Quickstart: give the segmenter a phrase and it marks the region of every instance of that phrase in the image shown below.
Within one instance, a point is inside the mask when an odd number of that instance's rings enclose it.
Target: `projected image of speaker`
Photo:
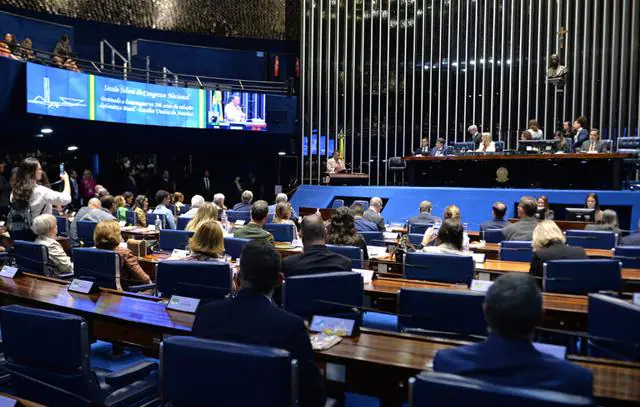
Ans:
[[[208,91],[207,116],[207,127],[219,129],[259,131],[267,131],[266,112],[266,98],[264,94],[215,90]]]

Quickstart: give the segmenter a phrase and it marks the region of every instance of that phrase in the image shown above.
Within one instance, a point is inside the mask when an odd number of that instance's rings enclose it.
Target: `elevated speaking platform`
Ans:
[[[621,170],[623,159],[630,158],[631,154],[611,153],[592,154],[582,153],[558,154],[478,154],[468,155],[456,155],[436,157],[428,156],[406,156],[402,158],[407,164],[407,173],[409,184],[416,186],[442,186],[506,188],[531,188],[584,189],[620,190],[622,186]]]

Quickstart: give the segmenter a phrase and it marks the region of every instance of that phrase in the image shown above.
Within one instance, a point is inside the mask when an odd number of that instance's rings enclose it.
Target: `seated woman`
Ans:
[[[535,277],[543,277],[543,264],[551,260],[570,259],[586,259],[587,257],[584,249],[580,247],[575,247],[567,245],[565,236],[555,222],[550,220],[545,220],[537,225],[534,230],[532,239],[533,255],[530,265],[530,273]]]
[[[425,246],[422,250],[423,252],[432,253],[465,256],[471,256],[472,253],[464,250],[463,242],[464,234],[464,230],[460,222],[454,219],[445,219],[438,231],[435,246]]]
[[[176,215],[180,215],[180,211],[183,206],[185,205],[184,202],[184,195],[180,192],[175,192],[173,195],[172,199],[172,203],[173,203],[176,209]]]
[[[603,211],[599,221],[596,222],[596,224],[589,224],[585,226],[585,230],[604,231],[612,231],[616,233],[620,234],[621,230],[620,231],[617,214],[614,210],[608,209]]]
[[[590,209],[594,209],[594,218],[595,222],[600,222],[603,214],[603,212],[600,207],[598,195],[595,193],[589,193],[585,200],[584,208]]]
[[[224,258],[224,240],[222,228],[216,220],[207,220],[201,223],[200,223],[193,236],[189,240],[188,247],[191,252],[190,258],[199,261],[210,261],[219,260]]]
[[[495,146],[495,142],[492,141],[492,137],[491,133],[482,133],[481,143],[476,151],[477,152],[494,152],[496,151]]]
[[[451,220],[461,224],[461,215],[459,207],[455,205],[450,205],[445,208],[443,215],[443,220]],[[438,225],[430,227],[426,230],[422,241],[422,245],[426,247],[436,240],[439,230],[435,227]],[[465,231],[463,226],[463,247],[468,249],[470,240],[466,230]]]
[[[116,217],[118,221],[126,221],[126,217],[128,210],[126,207],[126,202],[123,196],[119,195],[114,198],[114,199],[116,206]]]
[[[147,227],[146,214],[149,208],[149,202],[148,198],[144,195],[138,195],[136,198],[132,209],[135,211],[137,219],[137,226]]]
[[[122,240],[120,227],[117,221],[113,220],[106,220],[97,224],[94,233],[94,241],[96,248],[106,250],[114,251],[119,254],[122,260],[121,283],[123,289],[131,285],[135,285],[139,282],[142,284],[148,284],[152,282],[150,278],[144,271],[140,265],[135,255],[128,248],[120,246]]]
[[[538,217],[542,219],[543,220],[553,220],[554,218],[554,212],[550,209],[548,201],[548,199],[545,195],[541,195],[538,199],[537,201],[538,213]]]
[[[289,202],[281,202],[276,205],[275,214],[274,213],[273,223],[286,224],[295,225],[295,222],[291,219],[292,213],[292,208]]]
[[[368,261],[368,255],[367,246],[362,236],[357,233],[355,228],[354,217],[349,207],[345,206],[336,209],[332,216],[327,228],[327,234],[326,243],[334,245],[352,246],[361,247],[363,254],[363,259]]]
[[[57,277],[61,274],[73,273],[73,264],[70,258],[65,252],[61,245],[56,239],[58,233],[57,222],[56,218],[52,215],[48,214],[44,214],[36,217],[33,221],[32,228],[37,237],[35,242],[43,245],[48,248],[49,263],[52,267],[54,276]]]
[[[134,196],[132,192],[127,191],[122,194],[122,196],[125,201],[125,208],[130,209],[133,207],[134,201]]]
[[[187,225],[185,230],[195,232],[202,223],[212,220],[213,221],[217,221],[218,214],[218,210],[217,206],[213,203],[209,202],[205,202],[198,210],[195,216],[191,219]]]
[[[557,153],[569,153],[570,151],[569,145],[565,138],[564,134],[560,131],[559,131],[554,134],[554,140],[553,151]]]

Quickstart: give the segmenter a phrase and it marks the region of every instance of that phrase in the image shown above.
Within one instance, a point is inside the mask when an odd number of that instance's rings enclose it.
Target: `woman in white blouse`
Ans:
[[[48,248],[48,257],[50,265],[54,268],[54,277],[58,277],[60,274],[73,273],[73,265],[70,258],[67,255],[61,245],[56,239],[58,231],[56,218],[52,215],[48,214],[44,214],[36,217],[33,221],[33,230],[37,236],[35,242],[43,245]]]
[[[29,206],[32,219],[43,214],[52,214],[52,209],[54,205],[66,206],[71,202],[70,185],[69,178],[66,172],[60,175],[64,187],[62,192],[57,192],[45,186],[37,184],[43,177],[43,171],[39,162],[36,158],[28,157],[21,162],[18,168],[11,197],[11,209],[19,209]],[[29,240],[33,241],[35,237],[30,229],[23,230],[9,230],[13,239]]]
[[[476,152],[495,152],[495,144],[492,140],[492,136],[491,133],[482,133],[482,137],[481,142],[478,149],[477,148]]]

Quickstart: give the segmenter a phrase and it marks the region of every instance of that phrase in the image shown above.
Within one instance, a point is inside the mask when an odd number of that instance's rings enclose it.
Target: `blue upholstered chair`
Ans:
[[[80,279],[94,282],[99,287],[136,292],[154,288],[155,284],[143,284],[138,281],[130,281],[122,277],[122,260],[119,254],[114,251],[91,248],[74,248],[72,251],[72,256],[74,268],[74,277]]]
[[[414,233],[409,233],[408,235],[407,233],[408,240],[411,244],[417,247],[422,245],[422,241],[424,237],[424,234]]]
[[[507,261],[530,262],[533,256],[532,242],[528,241],[503,241],[499,243],[499,254],[500,260]]]
[[[617,242],[617,233],[610,231],[575,230],[567,230],[565,233],[567,241],[567,244],[574,246],[578,246],[591,249],[611,249],[615,247]]]
[[[590,294],[588,305],[588,334],[594,337],[609,338],[613,341],[601,341],[589,338],[589,355],[596,357],[634,361],[640,360],[640,324],[640,306],[633,305],[626,301],[601,294]]]
[[[177,226],[176,224],[177,230],[185,230],[188,224],[192,219],[193,218],[189,218],[179,217],[177,219]]]
[[[332,204],[331,208],[334,209],[344,206],[344,200],[342,199],[335,199]]]
[[[365,231],[361,232],[358,232],[363,238],[368,246],[385,246],[384,237],[383,232],[375,231],[377,232],[371,231]]]
[[[7,367],[17,373],[12,375],[12,389],[17,395],[42,404],[56,406],[90,406],[97,405],[109,407],[138,405],[153,400],[157,394],[157,381],[152,373],[157,370],[157,364],[152,362],[140,362],[121,371],[111,372],[100,369],[92,369],[90,359],[89,328],[87,323],[80,317],[59,312],[23,307],[15,304],[0,308],[0,324],[2,328],[3,349]],[[46,338],[47,346],[42,345],[43,333],[49,333]]]
[[[504,145],[505,145],[504,141],[496,141],[494,142],[495,146],[495,151],[496,153],[505,151],[504,150]]]
[[[409,391],[410,407],[420,407],[424,406],[435,407],[465,406],[470,405],[500,407],[557,407],[596,406],[591,399],[579,396],[544,390],[520,388],[501,386],[469,378],[445,373],[424,372],[409,380]]]
[[[365,212],[366,211],[367,211],[369,207],[369,203],[368,201],[360,200],[354,200],[353,204],[358,204],[362,206]]]
[[[165,214],[161,214],[147,213],[146,216],[147,221],[147,225],[155,225],[156,218],[160,218],[161,222],[161,228],[163,229],[167,228],[167,221],[166,216]]]
[[[363,256],[362,250],[360,247],[352,246],[333,245],[327,244],[326,247],[333,252],[346,256],[352,260],[352,268],[362,268]]]
[[[353,310],[348,306],[362,307],[364,294],[362,277],[359,273],[351,272],[335,272],[331,273],[295,276],[287,278],[284,283],[282,291],[282,304],[284,309],[302,317],[309,317],[313,315],[353,315]],[[347,306],[337,304],[349,304]]]
[[[69,226],[69,222],[67,217],[61,216],[55,216],[56,218],[58,231],[58,235],[66,235],[68,232]]]
[[[230,211],[226,211],[226,214],[229,222],[235,222],[238,220],[244,220],[247,224],[250,220],[250,211],[238,211],[228,210]]]
[[[126,214],[126,223],[132,226],[136,226],[138,223],[138,218],[136,213],[135,210],[129,209]]]
[[[15,240],[14,243],[13,255],[17,264],[18,268],[21,272],[25,272],[47,276],[51,276],[52,274],[49,269],[48,264],[48,251],[47,247],[38,243],[19,240]]]
[[[279,242],[291,242],[295,239],[296,235],[296,226],[289,224],[282,224],[266,223],[263,228],[274,236],[274,241]]]
[[[487,229],[482,232],[483,238],[487,243],[500,243],[503,241],[504,237],[503,232],[502,234],[502,229]]]
[[[224,243],[225,253],[233,259],[237,259],[241,256],[244,246],[251,240],[249,239],[231,237],[224,237]]]
[[[415,253],[407,253],[405,257],[405,269],[404,274],[407,279],[423,280],[436,282],[451,283],[461,283],[469,286],[474,276],[474,262],[472,256],[463,256],[417,252]]]
[[[163,405],[186,406],[242,406],[289,407],[297,406],[297,380],[298,362],[289,353],[281,349],[210,340],[185,336],[174,336],[163,340],[160,350],[161,377],[160,392]]]
[[[173,295],[183,296],[205,300],[207,301],[221,299],[228,295],[232,288],[232,272],[228,263],[220,261],[203,262],[193,261],[163,261],[158,264],[156,280],[157,290],[163,297],[168,298]]]
[[[191,205],[189,204],[183,204],[180,208],[178,212],[178,216],[186,213],[191,209]]]
[[[179,230],[164,229],[160,231],[159,240],[159,246],[160,250],[164,250],[171,251],[175,249],[179,249],[183,250],[187,247],[189,239],[193,236],[194,232]]]
[[[419,223],[415,223],[413,224],[409,224],[408,232],[412,234],[420,234],[424,235],[424,234],[426,230],[434,225],[430,223],[428,224]]]
[[[616,260],[621,262],[624,268],[640,268],[640,246],[619,246],[613,249],[613,258]]]
[[[608,290],[613,291],[621,291],[621,263],[616,260],[606,259],[586,259],[584,260],[554,260],[543,264],[543,285],[544,291],[560,293],[584,295]]]
[[[77,232],[78,238],[84,247],[93,247],[94,245],[93,237],[95,229],[97,225],[97,222],[81,220],[77,222]]]

